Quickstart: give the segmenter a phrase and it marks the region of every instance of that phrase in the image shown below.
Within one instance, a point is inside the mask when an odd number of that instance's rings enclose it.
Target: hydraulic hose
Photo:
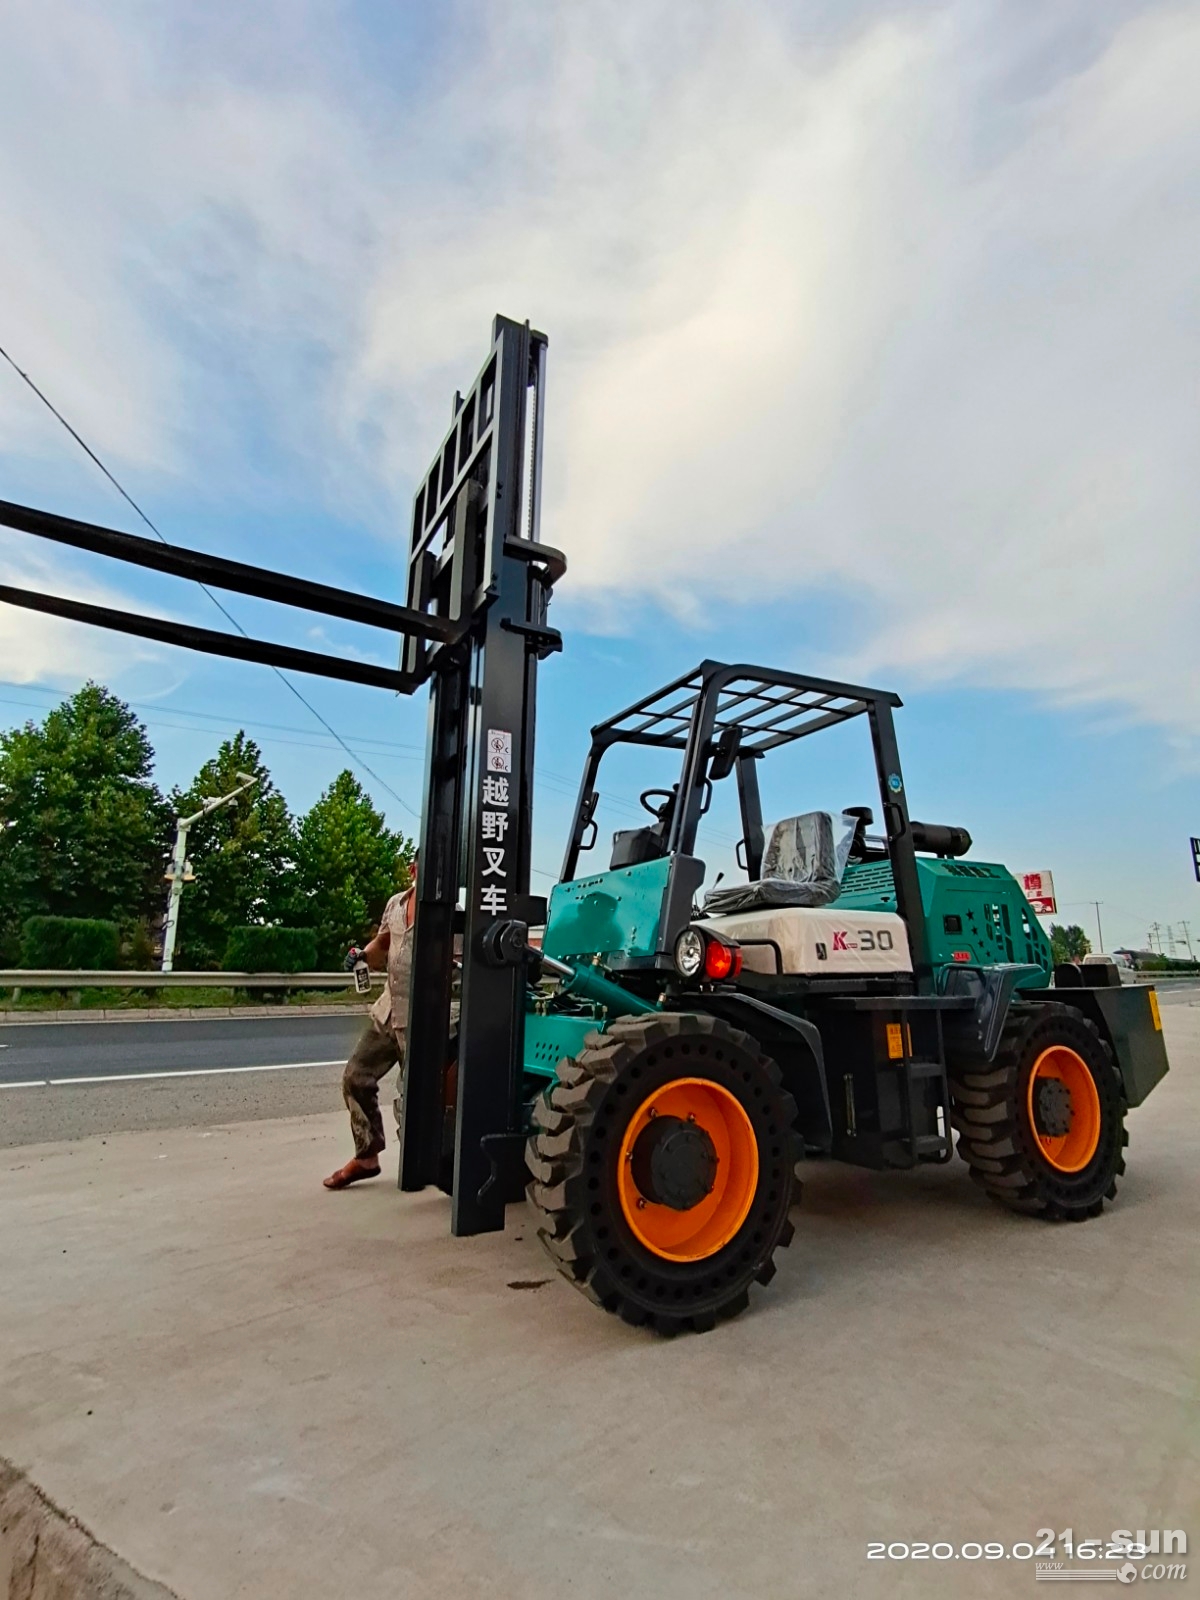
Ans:
[[[563,992],[604,1005],[611,1015],[629,1015],[651,1013],[659,1008],[609,980],[590,965],[573,966],[542,954],[540,958],[543,970],[559,978]]]

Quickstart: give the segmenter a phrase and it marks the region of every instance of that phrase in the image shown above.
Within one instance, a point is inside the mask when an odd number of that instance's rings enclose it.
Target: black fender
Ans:
[[[989,1063],[995,1059],[1010,1006],[1020,980],[1033,975],[1044,978],[1044,969],[1039,966],[1013,963],[980,968],[963,966],[946,970],[943,991],[948,997],[969,998],[974,1002],[971,1011],[947,1020],[947,1032],[957,1053],[963,1052]],[[1047,990],[1021,990],[1022,999],[1053,994]]]
[[[1111,1048],[1121,1077],[1127,1106],[1140,1105],[1169,1069],[1156,991],[1150,983],[1116,987],[1058,987],[1025,993],[1022,999],[1071,1005],[1097,1026]]]
[[[832,1121],[822,1039],[817,1025],[743,992],[717,990],[687,997],[687,1006],[705,1010],[750,1033],[779,1064],[787,1090],[794,1096],[798,1109],[797,1127],[806,1145],[825,1153],[832,1147]]]
[[[1071,985],[1017,989],[1020,978],[1043,969],[1014,963],[985,968],[962,968],[947,972],[945,994],[973,998],[972,1012],[947,1020],[947,1034],[953,1048],[989,1062],[994,1059],[1013,999],[1024,1005],[1053,1004],[1072,1006],[1094,1023],[1114,1054],[1128,1107],[1140,1105],[1169,1069],[1156,992],[1151,984],[1113,986]]]

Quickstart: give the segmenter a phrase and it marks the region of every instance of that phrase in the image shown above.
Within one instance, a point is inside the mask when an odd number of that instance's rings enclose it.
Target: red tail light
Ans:
[[[741,948],[710,937],[706,944],[704,968],[705,976],[710,979],[720,981],[736,977],[741,973],[743,960]]]

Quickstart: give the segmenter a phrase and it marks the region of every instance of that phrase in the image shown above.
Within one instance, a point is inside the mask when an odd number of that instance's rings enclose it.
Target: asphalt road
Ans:
[[[146,1078],[232,1076],[262,1072],[307,1071],[342,1065],[364,1025],[364,1014],[358,1010],[342,1015],[193,1019],[158,1021],[0,1024],[0,1090],[52,1087],[81,1087]],[[1159,991],[1161,1004],[1190,1004],[1200,1000],[1200,986],[1165,986]]]
[[[364,1012],[336,1016],[264,1018],[51,1024],[0,1024],[0,1148],[134,1130],[205,1126],[308,1115],[341,1107],[341,1068],[364,1024]],[[1163,1007],[1200,1006],[1200,985],[1163,985],[1159,992]],[[393,1093],[386,1083],[381,1100],[387,1108]]]
[[[342,1067],[365,1022],[363,1014],[355,1012],[341,1016],[116,1022],[0,1025],[0,1147],[137,1129],[181,1127],[300,1115],[332,1109],[340,1104],[339,1082]]]
[[[342,1060],[363,1026],[362,1016],[356,1012],[346,1016],[260,1018],[47,1024],[11,1024],[0,1029],[0,1085],[45,1080],[62,1083],[106,1077],[264,1067],[301,1066]]]

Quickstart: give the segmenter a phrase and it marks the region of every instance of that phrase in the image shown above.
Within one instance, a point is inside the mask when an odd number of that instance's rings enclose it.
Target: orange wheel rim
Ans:
[[[758,1185],[759,1165],[757,1141],[747,1112],[733,1093],[706,1078],[675,1079],[646,1098],[629,1120],[618,1155],[617,1188],[622,1215],[640,1244],[661,1258],[681,1262],[699,1261],[715,1254],[735,1236],[751,1211]],[[639,1189],[633,1173],[634,1145],[655,1118],[666,1116],[697,1124],[710,1138],[717,1159],[712,1189],[695,1205],[683,1211],[649,1200]]]
[[[1037,1058],[1030,1073],[1027,1088],[1028,1120],[1039,1152],[1052,1167],[1063,1173],[1078,1173],[1093,1159],[1099,1144],[1101,1128],[1100,1100],[1094,1079],[1085,1061],[1077,1052],[1067,1046],[1057,1045],[1044,1050]],[[1061,1134],[1040,1131],[1036,1113],[1039,1100],[1047,1085],[1056,1082],[1063,1088],[1056,1092],[1059,1107],[1063,1106],[1063,1091],[1069,1110],[1069,1127]]]

